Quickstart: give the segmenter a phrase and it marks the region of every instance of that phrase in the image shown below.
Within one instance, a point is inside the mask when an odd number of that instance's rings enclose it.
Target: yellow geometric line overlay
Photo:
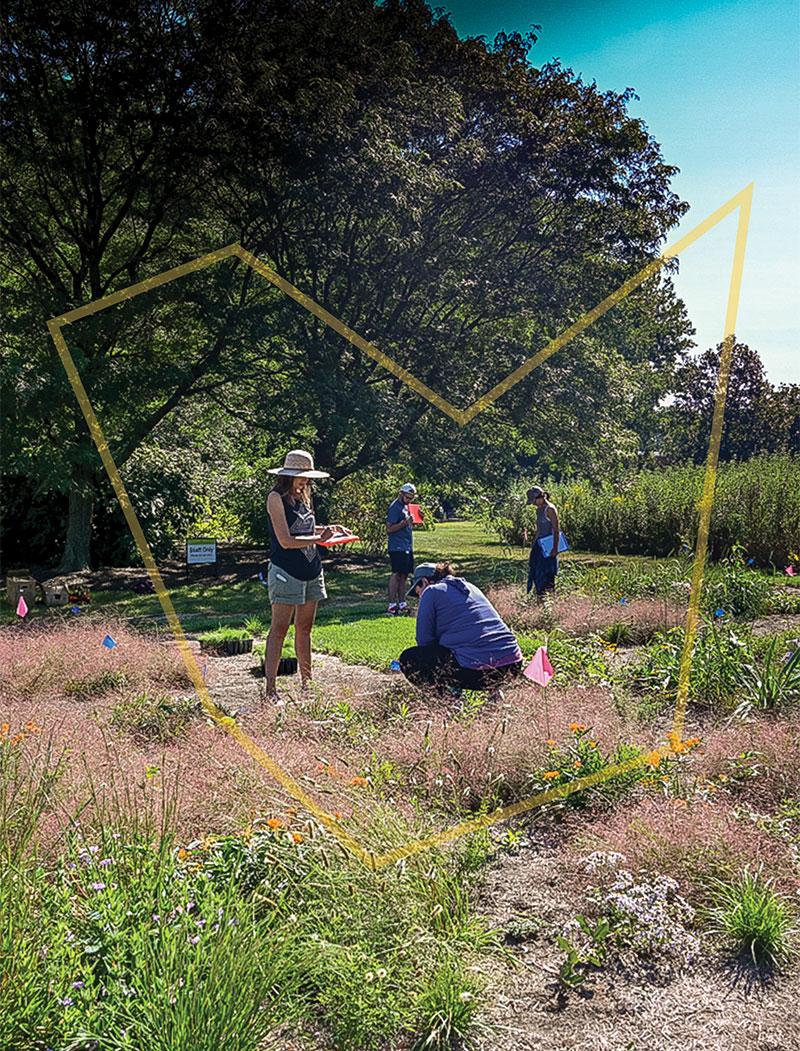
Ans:
[[[682,741],[692,657],[699,620],[700,601],[740,293],[753,189],[752,182],[623,284],[465,410],[458,409],[238,244],[232,244],[49,320],[48,328],[163,610],[204,710],[346,849],[373,871],[571,794],[678,751]],[[415,840],[379,855],[365,848],[212,700],[187,640],[63,335],[62,327],[234,255],[461,425],[465,425],[654,274],[735,210],[739,214],[726,313],[723,343],[703,490],[699,505],[699,523],[671,743],[655,752],[604,769],[564,785],[549,788],[521,801],[459,823],[430,837]]]

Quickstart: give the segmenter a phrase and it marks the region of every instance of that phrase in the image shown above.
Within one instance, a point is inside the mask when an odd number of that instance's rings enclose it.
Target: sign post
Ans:
[[[188,585],[190,577],[190,566],[214,564],[216,576],[217,571],[217,539],[203,538],[186,540],[186,579]]]

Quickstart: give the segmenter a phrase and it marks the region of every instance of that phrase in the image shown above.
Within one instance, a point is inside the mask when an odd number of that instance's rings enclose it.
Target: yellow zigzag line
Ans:
[[[233,256],[239,259],[462,426],[466,424],[658,271],[666,261],[676,257],[735,210],[739,213],[724,329],[723,344],[703,491],[699,506],[699,524],[671,744],[657,751],[660,758],[679,750],[685,721],[690,669],[699,620],[700,601],[733,348],[753,190],[752,182],[661,254],[466,409],[457,408],[238,244],[227,246],[48,320],[48,328],[174,637],[201,702],[208,715],[317,820],[347,850],[373,871],[584,789],[648,763],[653,755],[639,757],[562,785],[544,790],[519,802],[457,824],[430,837],[416,839],[378,856],[363,846],[218,706],[210,695],[139,522],[64,337],[62,327]]]

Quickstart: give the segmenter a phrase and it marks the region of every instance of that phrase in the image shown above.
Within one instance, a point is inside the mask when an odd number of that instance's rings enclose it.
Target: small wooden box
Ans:
[[[67,605],[68,601],[69,590],[65,584],[44,584],[43,588],[46,606],[50,607]]]
[[[33,606],[36,598],[37,583],[34,578],[27,576],[17,576],[7,578],[7,598],[12,607],[16,608],[19,601],[20,595],[24,595],[25,601],[29,608]]]

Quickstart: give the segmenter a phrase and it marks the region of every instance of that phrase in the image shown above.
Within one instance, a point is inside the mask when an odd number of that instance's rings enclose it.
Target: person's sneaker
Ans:
[[[397,615],[398,611],[398,607],[397,603],[390,603],[387,609],[387,614],[393,616]]]

